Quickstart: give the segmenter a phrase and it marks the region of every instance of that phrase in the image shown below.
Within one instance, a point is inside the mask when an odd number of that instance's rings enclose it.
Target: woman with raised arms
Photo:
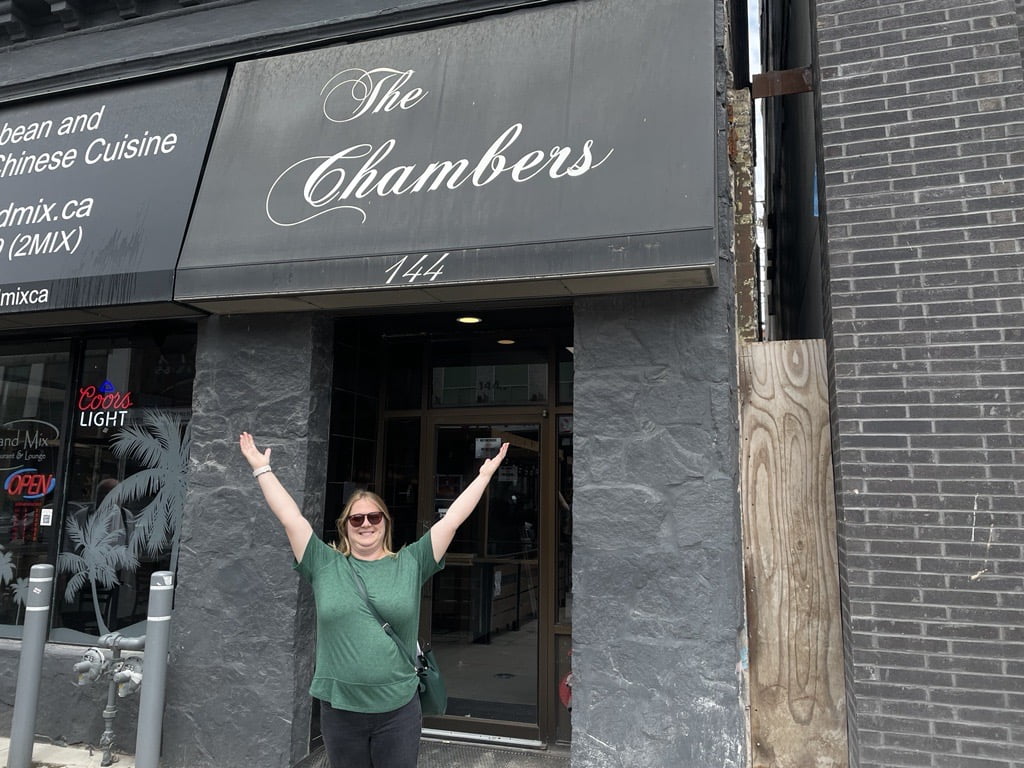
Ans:
[[[459,526],[470,516],[508,451],[506,442],[494,457],[484,461],[476,477],[449,507],[447,513],[415,542],[394,552],[392,548],[392,519],[381,497],[368,491],[356,491],[346,503],[338,520],[338,546],[330,546],[317,537],[291,496],[274,474],[270,465],[271,449],[260,452],[251,434],[242,431],[239,439],[240,451],[249,464],[270,509],[283,526],[295,558],[295,570],[311,583],[316,601],[317,631],[316,669],[309,693],[321,701],[321,729],[331,768],[416,768],[422,719],[416,671],[368,609],[357,588],[355,578],[361,577],[373,606],[392,627],[407,648],[416,648],[421,586],[444,566],[442,561]]]

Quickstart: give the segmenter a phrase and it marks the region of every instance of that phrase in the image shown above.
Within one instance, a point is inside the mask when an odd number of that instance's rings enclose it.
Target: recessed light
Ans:
[[[473,316],[463,316],[457,318],[457,322],[465,324],[474,324],[482,322],[481,318]]]
[[[505,339],[497,339],[497,343],[501,345],[512,345],[516,343],[514,339],[503,338]]]

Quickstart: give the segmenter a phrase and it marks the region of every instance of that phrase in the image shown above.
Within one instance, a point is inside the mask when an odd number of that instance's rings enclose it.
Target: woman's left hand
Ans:
[[[445,514],[431,529],[431,543],[435,561],[440,562],[445,555],[458,527],[467,519],[479,501],[496,471],[506,456],[509,446],[507,442],[502,444],[496,455],[484,461],[479,470],[479,474],[459,495],[451,504]]]
[[[504,459],[507,453],[509,447],[509,443],[505,442],[501,446],[498,452],[494,457],[486,459],[478,472],[482,476],[489,478],[493,475]]]

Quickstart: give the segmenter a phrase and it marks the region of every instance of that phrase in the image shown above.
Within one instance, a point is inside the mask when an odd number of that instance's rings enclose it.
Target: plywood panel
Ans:
[[[741,471],[748,634],[751,752],[753,768],[840,768],[847,765],[846,724],[834,504],[824,342],[818,339],[742,345],[740,359],[742,464]]]

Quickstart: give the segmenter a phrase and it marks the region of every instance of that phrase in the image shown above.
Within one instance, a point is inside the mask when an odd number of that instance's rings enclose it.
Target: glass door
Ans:
[[[433,444],[427,454],[434,456],[432,477],[424,484],[431,503],[421,506],[434,519],[421,521],[426,525],[443,516],[448,506],[477,473],[480,464],[504,442],[511,444],[507,456],[473,514],[460,528],[448,554],[445,569],[435,576],[427,592],[423,615],[429,623],[425,636],[429,637],[449,690],[447,718],[435,720],[438,728],[446,728],[442,721],[459,718],[457,730],[501,731],[536,737],[539,719],[538,706],[539,644],[542,602],[540,543],[541,507],[541,424],[492,422],[477,419],[467,423],[435,423],[429,431]]]

